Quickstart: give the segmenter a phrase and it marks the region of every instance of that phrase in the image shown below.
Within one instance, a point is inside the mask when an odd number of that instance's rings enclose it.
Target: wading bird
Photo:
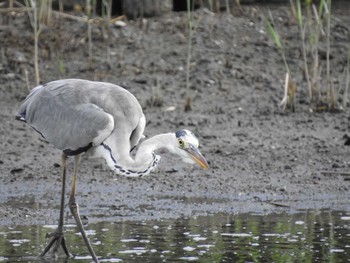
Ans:
[[[190,163],[198,163],[204,170],[209,168],[207,162],[198,149],[198,141],[194,134],[187,130],[181,130],[174,133],[168,133],[160,134],[143,141],[138,147],[137,152],[133,158],[130,153],[143,137],[146,121],[140,105],[136,98],[129,92],[123,88],[114,84],[75,79],[68,79],[50,82],[34,88],[21,105],[15,119],[26,122],[46,140],[62,151],[62,185],[60,214],[57,230],[50,234],[51,239],[40,255],[43,258],[50,250],[55,258],[60,245],[67,257],[71,257],[66,245],[63,231],[64,219],[64,208],[66,173],[66,161],[68,156],[75,156],[71,191],[69,201],[69,207],[89,251],[94,261],[99,262],[86,235],[79,213],[79,209],[76,199],[76,184],[78,167],[82,153],[88,152],[97,157],[104,158],[111,169],[118,174],[130,177],[141,177],[150,173],[159,163],[161,157],[155,154],[157,149],[164,148],[181,157],[183,161]]]

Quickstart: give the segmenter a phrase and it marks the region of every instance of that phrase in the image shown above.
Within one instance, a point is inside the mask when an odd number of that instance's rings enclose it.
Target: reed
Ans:
[[[268,29],[268,31],[270,34],[275,44],[281,53],[282,58],[284,63],[285,69],[288,74],[290,74],[290,72],[288,64],[286,58],[284,45],[282,43],[280,36],[275,28],[275,25],[273,17],[270,11],[269,14],[270,19],[266,21]]]
[[[301,0],[297,0],[296,3],[296,11],[295,9],[294,0],[290,0],[291,6],[297,19],[300,34],[302,46],[302,50],[304,66],[305,77],[306,77],[309,95],[309,98],[312,98],[312,87],[309,74],[308,60],[307,55],[307,51],[305,41],[305,36],[306,28],[303,22],[303,18],[301,4]]]
[[[326,27],[326,66],[327,86],[327,99],[329,107],[331,110],[336,109],[337,105],[336,100],[336,94],[333,83],[330,68],[330,48],[331,28],[331,0],[322,0],[321,3],[324,7],[325,11]]]
[[[33,28],[34,38],[34,65],[35,73],[36,85],[40,85],[40,79],[39,58],[39,36],[42,30],[42,24],[40,23],[39,14],[42,12],[38,12],[37,1],[35,0],[25,0],[25,5],[30,9],[27,9],[28,14],[32,28]]]
[[[188,37],[187,50],[186,71],[186,86],[185,101],[184,108],[185,112],[189,111],[192,109],[191,105],[190,84],[190,71],[192,52],[192,47],[193,27],[193,13],[194,1],[192,1],[192,6],[190,0],[187,0],[187,19]]]
[[[306,18],[306,24],[303,23],[302,6],[301,0],[296,0],[297,13],[297,18],[301,39],[304,64],[304,70],[309,92],[310,101],[312,110],[319,111],[325,109],[325,104],[327,110],[335,110],[337,107],[337,95],[333,83],[331,74],[330,55],[331,23],[331,0],[320,0],[318,8],[311,0],[305,0]],[[326,78],[321,78],[323,66],[319,59],[319,49],[324,40],[325,41],[326,51]],[[326,97],[322,96],[324,88],[326,91]],[[306,43],[309,43],[309,51],[308,51]],[[322,84],[326,82],[326,86]]]
[[[106,56],[107,62],[110,67],[112,67],[112,64],[110,54],[110,44],[109,46],[110,38],[110,34],[109,25],[111,20],[112,8],[112,0],[103,0],[102,3],[102,16],[103,22],[102,26],[103,38],[106,45],[106,49],[105,47],[106,52]]]
[[[345,87],[343,97],[343,108],[345,109],[347,107],[348,99],[348,93],[350,81],[350,46],[349,49],[347,59],[346,73]]]
[[[331,26],[331,0],[320,0],[318,7],[310,0],[300,1],[302,0],[290,0],[290,4],[292,13],[296,18],[298,26],[301,41],[304,71],[304,75],[307,83],[311,111],[333,110],[337,109],[337,93],[334,87],[331,74],[330,52]],[[290,72],[285,55],[284,46],[274,25],[273,18],[270,12],[270,19],[267,23],[267,28],[275,44],[281,53],[288,75],[285,80],[292,80]],[[319,50],[321,45],[326,46],[326,61],[325,65],[320,60]],[[285,96],[282,101],[282,107],[287,100],[286,95],[288,93],[286,89],[294,86],[293,83],[285,83]],[[304,4],[305,12],[304,18],[302,4]],[[325,77],[322,77],[322,72],[326,72]]]
[[[273,17],[270,11],[269,13],[269,20],[266,21],[268,31],[281,54],[281,56],[283,60],[286,73],[284,89],[284,95],[280,103],[280,107],[285,110],[286,108],[290,109],[293,113],[295,110],[295,101],[297,86],[296,88],[296,83],[292,80],[290,69],[286,58],[285,49],[284,45],[279,34],[275,27],[275,25]]]
[[[88,18],[87,23],[87,27],[88,45],[88,62],[89,68],[92,68],[93,58],[93,52],[92,47],[93,49],[92,38],[92,25],[93,21],[92,16],[93,12],[91,11],[93,10],[92,5],[92,1],[90,0],[86,0],[86,14]]]

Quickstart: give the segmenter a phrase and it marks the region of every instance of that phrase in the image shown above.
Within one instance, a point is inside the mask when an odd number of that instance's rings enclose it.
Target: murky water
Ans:
[[[254,214],[230,215],[219,214],[215,215],[167,220],[136,222],[104,222],[87,225],[87,231],[97,254],[101,261],[110,262],[271,262],[350,262],[350,212],[331,211],[306,211],[301,213],[260,215]],[[33,262],[40,261],[36,257],[40,252],[46,242],[45,235],[52,231],[52,226],[19,226],[17,227],[0,227],[0,262]],[[75,259],[63,260],[58,262],[90,262],[87,251],[74,225],[68,225],[66,237],[71,253],[78,255]]]

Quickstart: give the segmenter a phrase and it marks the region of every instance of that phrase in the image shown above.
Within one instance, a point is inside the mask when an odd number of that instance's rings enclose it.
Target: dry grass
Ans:
[[[87,25],[88,47],[88,63],[91,68],[93,60],[92,25],[95,24],[99,25],[103,31],[104,39],[106,39],[106,48],[107,60],[110,61],[109,59],[108,31],[107,29],[109,25],[115,23],[116,21],[125,19],[125,16],[122,16],[114,18],[111,17],[112,4],[112,0],[103,0],[103,10],[102,17],[93,16],[93,13],[96,8],[96,0],[86,0],[85,16],[80,16],[64,13],[62,0],[58,0],[59,7],[59,11],[52,10],[52,0],[25,0],[24,5],[17,1],[10,0],[7,6],[0,7],[0,13],[4,13],[10,15],[26,12],[28,15],[33,30],[34,42],[34,55],[33,59],[34,61],[35,79],[36,85],[39,85],[41,81],[40,74],[40,58],[39,53],[40,35],[45,27],[50,27],[53,20],[63,18],[73,20]],[[64,64],[62,60],[58,62],[59,69],[61,73],[64,71]],[[27,76],[25,75],[25,79],[27,80]],[[80,12],[82,9],[80,6]]]

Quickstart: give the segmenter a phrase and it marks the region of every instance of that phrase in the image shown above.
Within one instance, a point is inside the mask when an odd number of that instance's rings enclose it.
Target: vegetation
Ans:
[[[346,106],[347,102],[349,75],[348,70],[346,70],[347,81],[343,90],[344,96],[340,100],[340,87],[334,87],[331,69],[331,23],[332,19],[331,10],[331,0],[321,0],[317,2],[310,0],[290,0],[292,15],[295,19],[299,31],[303,62],[303,76],[289,67],[287,57],[288,45],[278,31],[277,25],[274,20],[273,13],[270,12],[266,20],[267,28],[282,58],[285,69],[285,75],[284,96],[280,104],[282,108],[294,111],[295,107],[295,97],[297,90],[296,81],[300,87],[307,87],[308,99],[311,111],[336,110]],[[63,3],[59,1],[59,11],[52,10],[52,0],[25,0],[25,6],[22,6],[29,16],[33,30],[34,40],[34,64],[36,85],[40,83],[39,43],[40,35],[45,27],[49,26],[53,17],[62,17],[72,19],[86,24],[87,32],[87,40],[88,66],[92,68],[93,58],[93,36],[92,25],[98,24],[102,32],[108,64],[111,68],[110,49],[110,39],[109,24],[117,21],[119,17],[112,19],[111,15],[112,5],[112,0],[102,0],[101,17],[96,16],[96,0],[87,0],[83,15],[77,16],[73,14],[63,13]],[[186,83],[184,107],[185,111],[191,110],[191,93],[190,89],[191,83],[191,62],[193,55],[193,35],[196,31],[200,19],[195,20],[193,15],[194,1],[187,0],[187,54],[185,71],[186,75]],[[220,11],[220,1],[216,0],[198,1],[203,7],[204,2],[213,10]],[[58,67],[61,74],[65,71],[64,59],[59,55]],[[9,0],[8,11],[15,10],[20,3]],[[320,60],[319,49],[324,47],[326,55],[325,64]],[[227,13],[230,13],[229,1],[225,1]],[[236,4],[240,8],[240,1],[236,0]],[[212,25],[209,30],[212,31]]]
[[[304,1],[298,0],[290,0],[291,9],[293,15],[297,21],[302,49],[304,69],[304,74],[307,84],[310,106],[311,111],[336,110],[340,108],[337,102],[337,98],[338,94],[334,87],[331,74],[330,55],[331,23],[331,0],[320,0],[318,7],[313,1],[309,0]],[[270,12],[270,17],[267,23],[267,28],[274,42],[280,51],[285,65],[286,75],[285,91],[281,106],[285,109],[288,100],[295,101],[288,97],[295,95],[296,89],[287,61],[285,53],[285,46],[282,42],[274,23],[273,17]],[[325,46],[326,50],[326,68],[324,71],[324,66],[320,61],[320,56],[319,51],[321,46]],[[288,91],[288,87],[292,89]]]
[[[268,31],[272,37],[274,42],[280,51],[284,64],[286,72],[285,84],[284,91],[284,96],[280,104],[280,106],[284,109],[288,108],[292,110],[294,113],[295,109],[295,108],[296,85],[291,76],[291,74],[286,57],[284,44],[282,44],[282,41],[277,31],[274,26],[275,23],[272,15],[270,11],[269,13],[269,20],[267,20],[267,23]]]

